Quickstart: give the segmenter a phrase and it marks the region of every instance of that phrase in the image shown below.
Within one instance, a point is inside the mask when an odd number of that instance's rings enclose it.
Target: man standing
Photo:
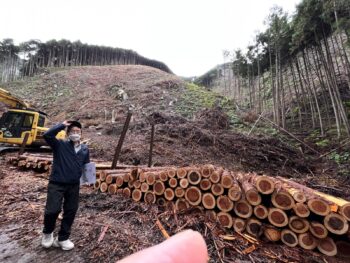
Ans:
[[[74,248],[74,244],[69,239],[71,228],[78,208],[79,198],[79,194],[80,178],[82,174],[84,164],[89,163],[89,151],[87,146],[80,143],[82,125],[76,121],[66,121],[53,127],[44,133],[44,138],[51,147],[53,151],[53,166],[49,181],[47,193],[47,198],[44,217],[44,224],[43,235],[41,243],[43,247],[48,248],[52,246],[60,247],[64,250],[70,250]],[[58,233],[58,238],[53,239],[53,233],[57,218],[61,210],[63,202],[63,218],[61,223],[61,227]],[[56,135],[67,127],[68,140],[57,140]]]

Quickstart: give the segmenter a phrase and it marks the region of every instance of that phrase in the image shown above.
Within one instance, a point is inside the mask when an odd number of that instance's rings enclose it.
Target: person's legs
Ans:
[[[62,202],[64,195],[65,190],[65,186],[63,185],[52,183],[51,182],[48,184],[47,199],[45,208],[44,221],[44,226],[43,233],[46,234],[51,234],[54,230],[57,218],[61,210]]]
[[[64,196],[63,213],[63,217],[60,230],[58,234],[58,241],[64,241],[68,239],[70,235],[71,229],[76,213],[78,209],[79,201],[79,189],[80,185],[79,184],[75,184],[73,185],[69,185],[66,190]]]

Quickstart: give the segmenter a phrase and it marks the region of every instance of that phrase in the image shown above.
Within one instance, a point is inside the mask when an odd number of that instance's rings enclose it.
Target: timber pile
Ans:
[[[10,163],[11,165],[16,166],[21,169],[24,170],[32,170],[36,172],[42,173],[46,173],[47,177],[50,174],[53,161],[53,159],[52,155],[44,154],[23,154],[19,156],[18,155],[14,156],[7,156],[6,158],[6,162]],[[96,166],[96,170],[110,169],[111,165],[110,163],[96,163],[96,160],[91,160],[95,162]],[[118,169],[121,169],[129,167],[131,167],[132,168],[136,166],[122,165],[118,165]],[[96,173],[99,174],[99,172]]]
[[[245,232],[256,237],[262,237],[271,242],[281,242],[290,247],[299,246],[308,250],[318,249],[322,253],[329,256],[341,255],[349,257],[350,237],[349,225],[350,217],[350,202],[323,194],[301,185],[282,178],[274,178],[266,176],[259,176],[253,173],[246,174],[233,172],[211,165],[176,168],[172,167],[130,168],[115,170],[102,170],[93,188],[102,192],[112,194],[119,193],[131,198],[135,201],[143,201],[147,203],[163,206],[170,204],[174,205],[177,211],[182,211],[192,207],[196,207],[205,212],[210,219],[219,223],[224,227],[228,228],[240,233]]]
[[[33,170],[37,172],[45,173],[45,171],[48,175],[51,170],[52,160],[52,156],[48,155],[34,154],[26,155],[28,154],[22,154],[24,155],[16,156],[10,156],[6,157],[6,161],[11,164],[25,170]]]

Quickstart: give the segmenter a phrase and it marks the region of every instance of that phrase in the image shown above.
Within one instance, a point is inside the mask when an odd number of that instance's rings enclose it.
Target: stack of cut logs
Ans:
[[[338,253],[344,256],[350,256],[350,234],[348,222],[350,218],[350,202],[323,194],[301,185],[282,178],[274,178],[250,173],[246,174],[233,172],[211,165],[179,168],[171,167],[136,168],[100,171],[94,187],[102,192],[107,192],[111,194],[121,193],[137,201],[143,201],[147,203],[155,203],[162,206],[171,201],[179,211],[192,207],[197,207],[205,212],[210,219],[220,223],[223,227],[231,228],[237,232],[246,232],[257,237],[263,236],[268,240],[274,242],[280,241],[291,247],[299,246],[305,249],[312,250],[316,248],[325,255],[333,256]]]
[[[52,156],[48,155],[34,154],[26,155],[28,154],[22,154],[24,155],[16,156],[12,156],[6,157],[7,162],[11,163],[13,165],[17,166],[22,169],[29,170],[33,170],[39,172],[45,172],[49,173],[51,169],[52,160]]]
[[[50,173],[52,167],[53,159],[52,155],[46,154],[31,154],[25,153],[25,154],[13,156],[8,156],[6,157],[6,161],[11,164],[25,170],[33,170],[37,172],[44,172],[47,177]],[[98,170],[107,169],[112,166],[111,165],[110,163],[96,163],[96,169]],[[130,167],[130,166],[125,165],[121,167]],[[131,166],[131,167],[135,167],[136,166]]]

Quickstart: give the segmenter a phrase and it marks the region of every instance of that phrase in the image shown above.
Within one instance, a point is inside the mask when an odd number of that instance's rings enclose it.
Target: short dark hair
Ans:
[[[77,128],[82,129],[82,126],[80,122],[76,121],[70,121],[70,124],[67,128],[67,132],[68,134],[73,127],[79,127]]]

